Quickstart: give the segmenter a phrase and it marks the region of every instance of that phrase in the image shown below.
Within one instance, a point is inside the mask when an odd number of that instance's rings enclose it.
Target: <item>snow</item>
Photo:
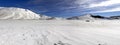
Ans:
[[[43,15],[37,14],[27,9],[18,8],[12,7],[0,7],[0,45],[120,45],[120,34],[120,30],[119,26],[120,26],[119,22],[120,22],[119,20],[104,20],[96,19],[90,16],[92,15],[89,14],[81,16],[79,16],[68,18],[71,19],[75,19],[73,20],[67,20],[64,18],[51,17]],[[8,20],[10,19],[21,19],[19,20]],[[30,20],[23,20],[25,19],[29,19]],[[8,19],[6,20],[1,20],[3,19]],[[32,20],[30,19],[34,19],[35,20]]]
[[[120,25],[119,23],[120,21],[118,20],[95,20],[91,22],[87,22],[83,20],[0,20],[0,45],[120,45],[120,27],[119,29]]]
[[[88,14],[80,16],[74,16],[67,19],[74,20],[94,20],[96,18],[91,17],[91,14]]]
[[[40,18],[39,14],[37,14],[27,9],[18,8],[12,7],[0,7],[0,19],[39,19]]]
[[[46,20],[50,20],[52,18],[52,20],[61,20],[61,18],[54,17],[53,19],[52,17],[48,16],[39,14],[35,14],[37,13],[31,11],[31,10],[21,8],[11,7],[0,7],[0,19],[33,19]]]
[[[110,20],[115,18],[101,16],[100,15],[88,14],[84,14],[86,15],[75,16],[67,18],[65,19],[72,20]],[[116,15],[116,17],[117,17],[117,16]]]
[[[85,15],[77,17],[82,20],[91,20],[95,19],[91,17],[91,14],[87,14]]]

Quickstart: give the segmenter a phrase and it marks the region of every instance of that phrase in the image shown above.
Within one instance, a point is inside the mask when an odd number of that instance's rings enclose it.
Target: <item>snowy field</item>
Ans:
[[[110,21],[104,20],[99,20],[88,22],[77,20],[68,20],[70,21],[64,20],[48,20],[50,21],[46,20],[0,20],[0,45],[120,45],[120,21],[118,20],[108,20]]]

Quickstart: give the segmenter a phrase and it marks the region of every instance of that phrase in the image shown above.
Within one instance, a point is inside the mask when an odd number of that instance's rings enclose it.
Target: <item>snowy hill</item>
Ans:
[[[88,15],[78,16],[76,16],[68,18],[66,19],[75,20],[80,20],[89,19],[93,19],[90,14],[86,14]]]
[[[62,20],[62,18],[52,17],[44,15],[37,14],[27,9],[20,8],[10,7],[0,7],[0,19],[34,19],[47,20]]]
[[[38,14],[35,13],[27,9],[20,8],[10,7],[0,7],[0,19],[33,19],[46,20],[95,20],[104,19],[102,20],[107,19],[113,20],[116,19],[120,19],[120,16],[117,16],[105,17],[97,15],[88,14],[80,16],[75,16],[68,18],[64,18],[52,17],[44,15]]]
[[[110,16],[110,19],[114,20],[115,19],[120,19],[120,16]]]
[[[50,18],[50,17],[38,14],[35,13],[27,9],[18,8],[12,7],[0,7],[0,19],[45,19]]]
[[[73,16],[75,17],[66,18],[69,20],[89,20],[102,19],[107,19],[107,18],[102,16],[89,14],[85,14],[87,15],[77,16]]]

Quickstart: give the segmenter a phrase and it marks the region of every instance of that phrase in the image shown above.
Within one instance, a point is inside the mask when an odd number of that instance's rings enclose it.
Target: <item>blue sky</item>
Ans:
[[[0,7],[18,7],[27,9],[31,10],[36,13],[42,14],[55,17],[68,17],[81,15],[85,14],[89,14],[89,13],[98,15],[107,16],[120,15],[120,0],[0,0]]]

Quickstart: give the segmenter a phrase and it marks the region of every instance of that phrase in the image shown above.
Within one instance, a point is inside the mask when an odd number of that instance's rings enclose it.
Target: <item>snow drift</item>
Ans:
[[[12,7],[7,8],[9,7],[0,7],[0,19],[39,19],[41,17],[39,15],[27,9],[18,8]]]

